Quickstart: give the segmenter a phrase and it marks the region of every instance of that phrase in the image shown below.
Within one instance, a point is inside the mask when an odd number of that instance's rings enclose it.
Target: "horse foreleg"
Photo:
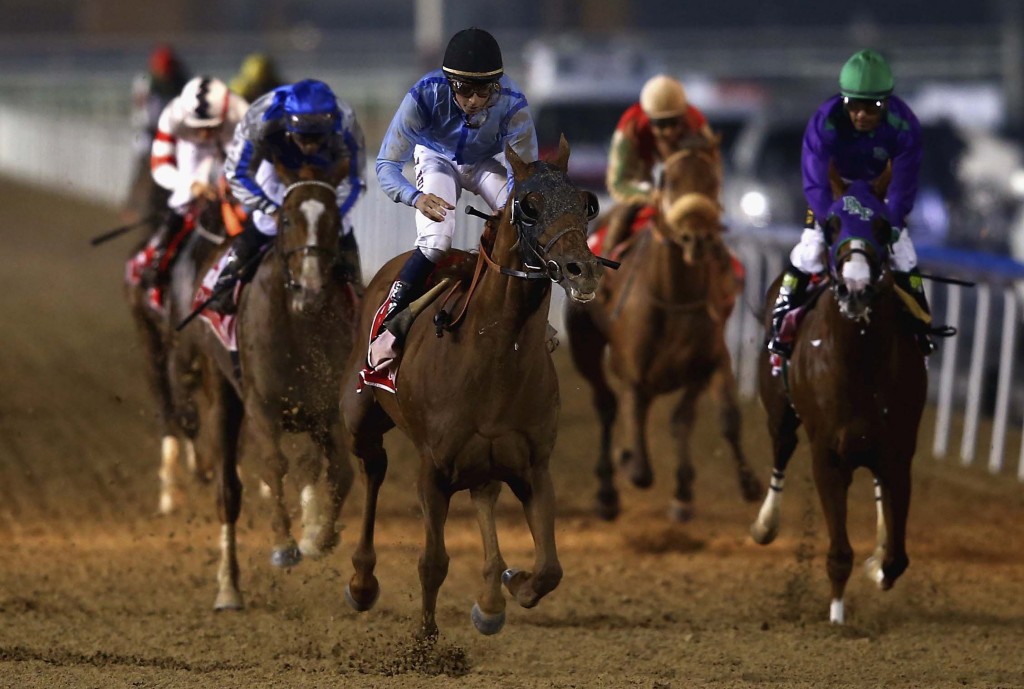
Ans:
[[[478,631],[486,635],[495,634],[501,630],[505,622],[505,600],[501,590],[502,576],[506,569],[506,565],[499,548],[494,516],[494,507],[501,490],[501,482],[491,481],[480,487],[471,489],[472,500],[475,506],[484,549],[484,567],[483,571],[484,587],[473,606],[471,614],[471,618]]]
[[[653,483],[654,477],[649,458],[646,437],[646,424],[651,398],[639,385],[626,384],[622,393],[623,405],[626,410],[624,436],[629,445],[621,451],[620,462],[626,470],[632,483],[639,488],[649,488]]]
[[[274,536],[270,559],[273,566],[283,568],[295,566],[301,561],[302,555],[291,533],[291,518],[285,505],[283,479],[287,471],[287,460],[281,448],[281,428],[276,420],[277,414],[273,409],[265,408],[256,397],[250,396],[246,407],[249,411],[245,420],[247,448],[247,457],[258,457],[259,474],[264,484],[269,487],[272,499],[271,510],[271,526]]]
[[[749,465],[741,444],[742,418],[739,407],[735,378],[729,356],[724,355],[713,380],[713,392],[719,403],[721,430],[733,453],[742,497],[748,502],[756,502],[764,490],[761,483],[754,474]]]
[[[600,447],[595,471],[599,484],[597,495],[596,510],[599,517],[606,520],[614,520],[620,512],[619,496],[614,484],[614,467],[611,448],[612,431],[617,414],[617,402],[614,392],[609,385],[603,369],[603,355],[608,342],[585,307],[570,305],[566,312],[566,322],[569,333],[570,350],[575,364],[581,375],[591,384],[593,404],[598,414],[600,426]]]
[[[669,508],[669,518],[677,522],[686,522],[693,518],[693,500],[692,487],[695,476],[690,450],[690,439],[696,415],[696,404],[703,386],[695,384],[685,386],[683,394],[673,412],[670,422],[671,431],[677,446],[676,486],[674,498]]]
[[[844,599],[845,587],[851,573],[853,564],[853,553],[846,526],[848,489],[852,478],[852,472],[841,464],[841,460],[825,447],[815,447],[813,461],[814,477],[829,533],[830,545],[827,557],[827,570],[831,585],[830,621],[835,624],[843,624],[845,620]]]
[[[218,512],[221,523],[221,553],[217,576],[218,592],[214,606],[215,610],[234,610],[243,608],[242,597],[238,586],[239,570],[236,547],[236,524],[241,508],[242,486],[237,474],[237,461],[239,434],[243,415],[242,403],[228,381],[220,377],[218,398],[212,410],[217,433],[215,439],[216,449],[222,460],[219,473]]]
[[[373,607],[379,596],[379,584],[373,572],[376,564],[374,541],[375,520],[379,490],[385,478],[388,465],[388,459],[382,441],[382,434],[359,431],[355,436],[350,446],[360,462],[360,470],[363,475],[365,491],[360,537],[352,556],[354,571],[353,575],[345,588],[345,599],[352,608],[361,613]]]
[[[298,547],[305,556],[318,557],[333,549],[340,539],[337,522],[344,501],[350,491],[353,480],[353,471],[340,436],[343,430],[339,417],[328,430],[314,434],[314,438],[323,455],[326,464],[325,475],[327,504],[322,506],[314,502],[316,495],[313,485],[305,485],[302,491],[303,505],[303,534]]]
[[[555,513],[554,492],[546,462],[531,467],[529,481],[509,484],[523,505],[526,518],[534,541],[535,559],[533,572],[525,572],[514,569],[507,570],[502,577],[510,593],[522,607],[531,608],[545,595],[557,587],[564,573],[558,559],[555,543],[554,524]]]
[[[766,545],[772,542],[778,534],[785,474],[788,463],[797,445],[797,432],[800,422],[792,408],[786,403],[780,410],[776,420],[769,413],[769,428],[772,438],[774,460],[768,491],[757,517],[750,529],[751,536],[756,543]]]
[[[445,546],[444,529],[449,510],[450,494],[441,488],[443,479],[437,475],[429,458],[424,457],[421,462],[421,469],[418,485],[425,530],[425,546],[418,565],[422,596],[422,621],[419,633],[420,637],[426,639],[436,639],[438,632],[435,616],[438,592],[448,573],[449,559]]]

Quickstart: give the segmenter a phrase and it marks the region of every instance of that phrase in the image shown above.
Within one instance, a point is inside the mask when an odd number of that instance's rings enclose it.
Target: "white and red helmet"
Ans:
[[[197,128],[213,127],[218,126],[223,122],[228,108],[229,92],[228,87],[220,80],[206,76],[198,76],[186,83],[179,97],[179,101],[184,115],[184,122],[186,126]]]

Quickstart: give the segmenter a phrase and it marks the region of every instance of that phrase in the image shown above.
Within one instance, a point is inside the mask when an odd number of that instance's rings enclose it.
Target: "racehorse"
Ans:
[[[672,416],[672,430],[677,442],[676,492],[670,511],[670,517],[681,522],[692,518],[694,472],[689,445],[699,397],[712,383],[720,403],[722,429],[736,461],[741,491],[746,500],[757,500],[762,488],[748,465],[740,444],[741,422],[734,377],[725,339],[725,325],[733,307],[739,286],[733,270],[731,255],[722,240],[723,229],[717,195],[721,180],[717,141],[681,150],[666,160],[660,191],[660,203],[650,223],[633,238],[617,273],[603,279],[596,301],[583,306],[569,304],[565,313],[574,364],[591,386],[601,428],[596,473],[598,477],[597,510],[602,519],[615,519],[620,512],[619,496],[613,480],[612,431],[620,401],[625,408],[625,446],[615,452],[635,486],[646,488],[654,483],[646,436],[647,413],[655,397],[683,389],[683,394]],[[611,369],[622,384],[618,399],[606,376],[603,360],[608,349]]]
[[[545,343],[552,281],[559,284],[574,301],[592,300],[603,268],[586,245],[587,222],[596,212],[596,197],[578,190],[566,176],[569,148],[563,136],[555,162],[523,162],[509,146],[505,155],[514,174],[514,188],[501,216],[488,222],[477,259],[478,280],[460,324],[448,330],[432,324],[427,314],[444,324],[441,305],[430,304],[408,330],[394,394],[369,387],[356,391],[367,355],[354,349],[345,375],[342,407],[353,453],[362,461],[366,491],[361,535],[352,558],[355,571],[346,589],[346,600],[358,611],[370,610],[379,595],[379,584],[373,573],[376,561],[373,539],[377,498],[388,465],[382,435],[396,425],[415,443],[421,458],[418,487],[427,540],[418,565],[423,599],[419,635],[430,640],[439,634],[435,619],[436,598],[449,568],[443,533],[452,494],[470,489],[485,545],[484,585],[472,610],[472,622],[481,633],[492,634],[501,630],[506,615],[502,584],[519,604],[529,609],[556,587],[562,576],[554,539],[555,502],[548,463],[556,438],[559,398],[556,374]],[[503,482],[521,502],[534,539],[535,560],[532,572],[507,568],[498,545],[493,511]],[[369,332],[376,309],[408,254],[388,261],[369,285],[357,332]]]
[[[867,574],[883,590],[889,589],[909,564],[904,542],[911,490],[911,465],[927,389],[924,359],[916,343],[911,318],[904,314],[888,263],[887,247],[892,233],[884,209],[867,183],[855,182],[842,194],[825,226],[830,277],[829,289],[818,292],[813,307],[806,311],[797,333],[790,362],[774,375],[766,347],[760,359],[760,396],[767,412],[774,457],[771,485],[751,532],[756,543],[768,544],[777,536],[785,469],[797,443],[796,429],[803,422],[811,445],[814,478],[828,527],[830,544],[826,562],[832,595],[829,620],[840,625],[844,620],[844,588],[852,570],[853,554],[846,527],[848,489],[854,469],[865,466],[874,474],[877,511],[877,546],[866,564]],[[771,332],[770,312],[781,282],[777,279],[766,296],[766,341]]]
[[[158,404],[158,417],[161,433],[160,493],[157,513],[166,515],[180,507],[182,500],[180,457],[184,452],[187,467],[194,476],[206,482],[213,473],[203,452],[196,453],[195,443],[198,431],[198,414],[193,396],[196,385],[194,367],[195,351],[183,345],[173,327],[190,309],[196,273],[227,239],[222,211],[223,199],[198,198],[192,205],[183,228],[172,240],[172,249],[176,254],[159,308],[151,302],[150,291],[140,282],[138,257],[143,255],[147,240],[135,247],[127,264],[125,290],[131,313],[145,355],[147,379]]]
[[[236,470],[240,436],[273,499],[272,529],[275,537],[270,561],[277,567],[295,566],[304,556],[316,558],[331,550],[340,539],[336,522],[354,476],[343,445],[339,399],[342,368],[351,347],[357,301],[356,290],[339,264],[341,220],[336,200],[336,185],[347,172],[347,162],[329,171],[306,167],[296,172],[278,165],[278,175],[286,186],[279,213],[278,236],[260,264],[250,285],[240,292],[237,314],[238,364],[210,327],[201,330],[212,396],[211,424],[219,466],[218,511],[222,527],[216,610],[243,608],[235,546],[235,526],[241,507],[241,485]],[[291,534],[291,519],[285,506],[283,477],[289,466],[281,446],[283,432],[307,433],[321,453],[320,461],[298,462],[294,472],[301,489],[302,535],[298,545]],[[325,490],[316,490],[321,472],[325,480]]]

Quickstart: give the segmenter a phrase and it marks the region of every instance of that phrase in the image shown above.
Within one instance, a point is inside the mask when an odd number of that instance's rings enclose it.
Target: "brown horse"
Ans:
[[[653,483],[646,438],[647,415],[653,398],[682,389],[683,394],[672,416],[672,431],[677,440],[678,456],[675,497],[669,514],[680,522],[691,518],[694,474],[689,445],[698,398],[712,383],[720,401],[722,429],[735,457],[742,494],[748,500],[756,500],[762,488],[749,468],[740,444],[741,422],[734,377],[725,339],[725,324],[731,312],[739,286],[733,271],[731,256],[722,239],[723,228],[716,194],[721,179],[716,147],[681,150],[666,162],[659,210],[650,224],[635,236],[618,272],[603,279],[597,300],[585,306],[568,305],[566,319],[574,365],[591,385],[601,427],[600,448],[596,472],[599,479],[597,506],[600,517],[613,520],[620,512],[619,497],[613,481],[612,430],[620,403],[606,376],[604,365],[605,349],[610,351],[610,367],[622,384],[620,399],[625,408],[626,446],[616,452],[634,484],[645,489]],[[684,193],[686,185],[702,190]]]
[[[437,595],[449,568],[443,533],[451,497],[457,490],[471,490],[484,542],[484,585],[471,614],[477,630],[490,635],[500,630],[505,618],[502,582],[520,605],[530,608],[558,585],[562,575],[554,540],[555,503],[548,465],[556,436],[559,401],[556,375],[545,342],[552,281],[560,284],[574,301],[593,299],[602,267],[586,245],[587,212],[597,207],[593,195],[581,192],[566,177],[569,149],[563,137],[556,162],[524,162],[507,146],[505,155],[514,173],[515,187],[500,219],[488,225],[478,259],[482,273],[460,326],[439,339],[429,318],[421,317],[411,325],[397,379],[397,395],[367,387],[356,392],[366,353],[354,350],[345,375],[342,408],[353,452],[361,461],[367,491],[360,539],[352,558],[355,571],[346,590],[347,601],[359,612],[370,609],[379,595],[379,585],[373,573],[376,560],[373,539],[377,496],[388,466],[382,435],[397,424],[413,441],[422,455],[418,486],[426,532],[426,544],[418,565],[423,596],[420,635],[432,639],[438,632],[435,617]],[[493,510],[504,481],[521,502],[536,545],[533,572],[508,569],[499,550]],[[401,255],[384,266],[369,285],[357,332],[369,332],[371,319],[407,255]],[[436,315],[442,307],[434,303],[423,314]]]
[[[158,403],[158,420],[161,432],[160,492],[157,512],[166,515],[180,507],[183,497],[181,482],[181,454],[185,455],[187,467],[194,476],[204,481],[209,480],[212,470],[202,453],[196,451],[199,414],[193,394],[196,388],[195,369],[196,353],[194,349],[182,344],[173,326],[189,312],[197,272],[227,239],[219,202],[197,199],[189,213],[186,222],[191,231],[184,228],[174,240],[180,241],[163,296],[163,309],[157,310],[150,302],[147,289],[137,280],[135,259],[147,243],[136,246],[128,265],[125,287],[132,317],[145,355],[147,380]]]
[[[211,418],[220,465],[218,507],[222,530],[216,609],[241,609],[234,529],[241,506],[241,487],[236,468],[240,435],[273,499],[272,527],[275,537],[271,560],[276,567],[291,567],[304,556],[318,557],[334,547],[339,539],[336,521],[354,475],[344,449],[339,403],[342,366],[351,349],[357,298],[354,286],[343,276],[338,263],[340,218],[334,188],[346,171],[342,168],[319,180],[312,177],[323,174],[306,168],[297,174],[279,167],[278,174],[287,187],[279,214],[279,234],[258,269],[251,285],[242,291],[238,309],[237,334],[240,377],[236,377],[233,358],[209,328],[202,329],[212,391],[215,401]],[[297,545],[291,534],[291,522],[283,497],[283,477],[289,466],[280,444],[283,432],[308,433],[322,456],[294,467],[301,493],[303,535]],[[316,488],[321,471],[326,481],[326,496]]]
[[[797,443],[796,429],[803,422],[811,445],[814,477],[831,539],[826,563],[832,591],[830,619],[835,624],[844,622],[844,588],[852,570],[853,554],[846,528],[848,488],[856,467],[866,467],[875,475],[878,516],[876,550],[866,564],[869,577],[887,591],[910,563],[904,546],[911,487],[911,464],[927,389],[925,365],[909,317],[904,314],[888,265],[887,246],[891,230],[870,187],[855,182],[842,198],[843,210],[834,215],[825,228],[830,246],[831,283],[803,319],[795,339],[792,359],[779,375],[774,375],[766,347],[760,360],[760,392],[773,442],[774,464],[770,489],[750,532],[757,543],[768,544],[777,536],[785,469]],[[766,343],[771,331],[770,312],[781,282],[776,279],[766,298]]]

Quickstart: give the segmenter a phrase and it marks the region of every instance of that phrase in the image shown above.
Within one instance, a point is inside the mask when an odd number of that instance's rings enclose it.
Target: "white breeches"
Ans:
[[[255,177],[255,181],[263,190],[266,195],[278,206],[283,205],[285,192],[287,187],[279,178],[275,169],[269,161],[263,160],[257,170]],[[256,208],[252,214],[253,222],[258,230],[266,236],[275,237],[278,231],[276,223],[272,216]],[[347,214],[341,218],[341,235],[343,236],[353,231],[351,216]]]
[[[168,207],[181,215],[185,214],[192,199],[191,184],[197,181],[215,187],[223,162],[222,157],[217,147],[210,145],[199,145],[186,141],[178,141],[175,152],[180,181],[168,199]]]
[[[790,261],[795,268],[807,274],[815,274],[825,271],[826,249],[823,231],[816,225],[813,229],[805,227],[800,241],[792,251],[790,255]],[[917,255],[907,229],[902,229],[896,242],[891,246],[890,265],[892,269],[898,272],[909,272],[917,266]]]
[[[456,206],[463,190],[468,190],[479,195],[492,210],[503,208],[508,196],[507,171],[500,157],[490,158],[472,165],[457,165],[443,156],[421,145],[417,145],[414,150],[416,188],[423,193],[431,193]],[[417,232],[416,246],[433,262],[439,261],[451,247],[456,224],[455,211],[447,211],[443,221],[434,221],[417,211],[415,215]]]

